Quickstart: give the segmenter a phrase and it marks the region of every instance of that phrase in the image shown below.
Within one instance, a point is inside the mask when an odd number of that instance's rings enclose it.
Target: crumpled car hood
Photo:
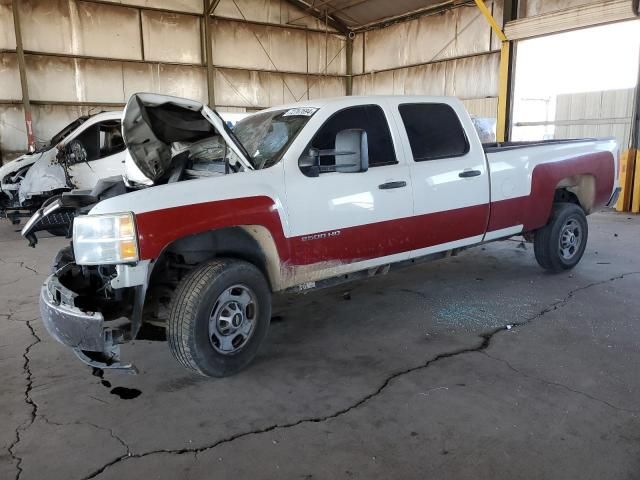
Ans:
[[[171,145],[176,142],[194,142],[219,134],[238,157],[245,168],[251,170],[253,166],[244,148],[217,113],[201,103],[193,100],[152,93],[136,93],[131,96],[125,108],[122,124],[123,138],[133,162],[143,175],[153,182],[159,180],[168,170],[172,161]]]
[[[18,192],[19,203],[22,205],[34,196],[60,189],[68,189],[64,168],[56,161],[57,148],[52,148],[42,153],[34,155],[36,161],[28,171],[21,183]]]

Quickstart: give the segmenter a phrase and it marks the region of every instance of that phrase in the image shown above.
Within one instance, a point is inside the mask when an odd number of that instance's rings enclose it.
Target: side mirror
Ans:
[[[348,129],[340,131],[336,136],[335,145],[335,171],[343,173],[349,173],[364,172],[368,170],[369,163],[368,150],[368,142],[366,130],[361,129]]]
[[[301,156],[299,160],[299,166],[307,177],[318,177],[320,173],[320,151],[315,148],[310,148],[307,155]]]

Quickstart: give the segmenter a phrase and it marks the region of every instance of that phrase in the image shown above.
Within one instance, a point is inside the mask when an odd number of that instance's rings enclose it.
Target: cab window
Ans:
[[[321,127],[305,150],[315,149],[320,151],[335,150],[335,142],[337,134],[343,130],[360,129],[366,131],[368,144],[369,167],[397,164],[397,161],[390,131],[385,115],[381,107],[377,105],[362,105],[347,108],[339,111],[332,115]],[[323,167],[335,165],[335,155],[321,156],[320,163]],[[305,169],[300,167],[304,174]]]

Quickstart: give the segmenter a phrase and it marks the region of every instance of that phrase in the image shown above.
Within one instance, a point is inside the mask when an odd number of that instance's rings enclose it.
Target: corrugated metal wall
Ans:
[[[629,147],[634,98],[634,89],[624,89],[574,94],[558,95],[556,100],[555,127],[555,138],[606,137],[615,137],[622,149]]]
[[[357,34],[354,43],[354,94],[410,94],[453,95],[463,99],[473,115],[496,117],[498,88],[499,42],[475,5],[466,5],[433,15],[426,16],[380,29]],[[502,0],[486,1],[496,20],[502,21]]]

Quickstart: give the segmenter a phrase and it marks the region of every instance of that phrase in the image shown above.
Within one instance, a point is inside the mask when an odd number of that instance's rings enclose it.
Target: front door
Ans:
[[[90,126],[69,143],[79,142],[86,151],[86,159],[78,161],[69,166],[69,175],[74,186],[79,189],[92,189],[100,179],[120,175],[124,172],[124,165],[126,149],[121,132],[120,120],[106,120]]]
[[[312,148],[321,151],[330,151],[335,148],[335,140],[338,132],[351,129],[362,129],[367,133],[369,162],[368,170],[345,173],[333,171],[321,173],[316,177],[310,176],[303,167],[289,163],[285,172],[289,221],[292,238],[290,238],[292,262],[302,274],[296,278],[301,281],[335,275],[392,261],[408,259],[412,244],[407,229],[413,211],[411,181],[408,167],[398,152],[399,143],[392,133],[385,113],[379,105],[359,105],[342,109],[327,118],[301,154],[303,156]],[[339,156],[322,156],[321,161],[324,170],[330,170]]]

